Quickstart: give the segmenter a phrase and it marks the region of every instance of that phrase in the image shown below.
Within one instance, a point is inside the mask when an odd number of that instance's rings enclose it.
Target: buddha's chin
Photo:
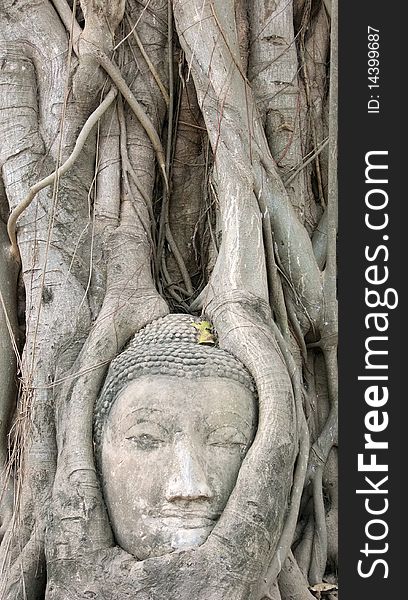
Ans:
[[[202,527],[192,528],[181,528],[173,535],[171,544],[172,550],[180,550],[197,547],[202,545],[206,541],[214,526],[215,525]]]
[[[145,535],[138,539],[136,543],[127,545],[126,543],[122,543],[118,540],[123,549],[129,552],[140,560],[159,557],[177,551],[200,547],[207,539],[215,525],[215,521],[210,524],[184,524],[178,527],[168,527],[165,518],[160,527],[155,532],[150,535],[145,531]]]

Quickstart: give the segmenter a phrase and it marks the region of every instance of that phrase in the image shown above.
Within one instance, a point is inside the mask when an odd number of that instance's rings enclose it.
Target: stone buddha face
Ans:
[[[185,548],[198,546],[204,543],[220,516],[234,487],[242,461],[252,441],[256,425],[256,404],[254,394],[241,383],[224,377],[208,376],[189,379],[170,375],[141,375],[123,387],[114,401],[105,425],[100,443],[100,463],[105,501],[117,543],[125,550],[141,560]]]

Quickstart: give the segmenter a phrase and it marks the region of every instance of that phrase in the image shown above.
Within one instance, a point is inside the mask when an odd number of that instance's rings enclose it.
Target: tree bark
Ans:
[[[336,52],[337,4],[299,1],[193,0],[186,1],[90,0],[5,0],[0,8],[0,170],[0,461],[4,467],[0,482],[5,491],[0,500],[1,599],[58,600],[93,598],[109,599],[306,600],[313,597],[308,587],[337,572],[337,508],[336,431],[337,408],[335,260],[336,212],[337,75]],[[259,426],[226,507],[208,540],[199,547],[140,562],[115,544],[95,463],[92,436],[93,408],[110,363],[139,329],[169,312],[185,312],[211,320],[220,346],[243,362],[254,378],[258,394]],[[330,50],[333,70],[326,70]]]

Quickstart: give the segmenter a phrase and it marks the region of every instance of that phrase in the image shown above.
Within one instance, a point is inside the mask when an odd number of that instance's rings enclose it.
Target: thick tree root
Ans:
[[[112,88],[102,102],[89,117],[85,123],[78,137],[74,148],[68,159],[54,172],[31,187],[25,198],[14,209],[10,215],[7,226],[8,233],[11,244],[10,253],[16,260],[20,260],[20,256],[16,234],[16,224],[18,219],[24,211],[28,208],[38,192],[48,186],[54,183],[61,177],[70,170],[80,155],[86,141],[91,132],[98,121],[106,111],[116,97],[117,93],[116,88]]]

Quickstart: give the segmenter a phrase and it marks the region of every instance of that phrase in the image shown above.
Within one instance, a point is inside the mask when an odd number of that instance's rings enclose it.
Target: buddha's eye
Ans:
[[[248,441],[245,435],[240,431],[234,427],[228,426],[223,426],[212,431],[209,435],[207,439],[207,443],[211,446],[229,448],[235,448],[243,451],[247,446]]]
[[[153,421],[143,420],[132,425],[125,433],[125,439],[134,445],[139,449],[145,451],[152,451],[160,447],[168,439],[168,432],[160,424]]]
[[[147,451],[156,449],[160,447],[164,440],[162,439],[147,433],[139,433],[141,434],[131,435],[126,437],[126,439],[134,443],[139,449]]]

